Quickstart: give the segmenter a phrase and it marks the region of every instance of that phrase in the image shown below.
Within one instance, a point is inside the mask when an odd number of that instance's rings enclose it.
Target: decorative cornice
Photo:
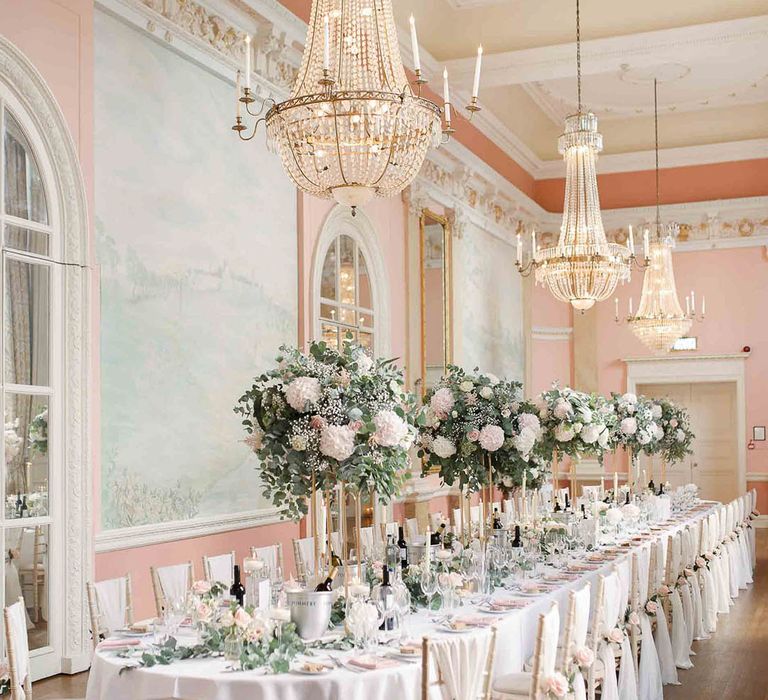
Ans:
[[[134,527],[103,531],[95,536],[95,552],[100,553],[146,546],[260,526],[284,522],[276,508],[269,508],[253,512],[219,515],[188,520],[152,524]]]
[[[741,353],[727,354],[714,355],[716,354],[702,355],[693,354],[689,355],[672,355],[639,357],[623,358],[622,362],[629,364],[666,364],[678,362],[709,361],[726,361],[728,362],[746,360],[750,357],[751,352],[745,352]]]
[[[760,483],[768,482],[768,472],[747,472],[747,477],[746,475],[747,482]]]

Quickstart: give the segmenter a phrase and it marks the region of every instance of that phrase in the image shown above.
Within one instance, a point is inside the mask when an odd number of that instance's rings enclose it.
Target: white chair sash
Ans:
[[[661,668],[653,637],[651,620],[645,611],[641,610],[639,614],[642,639],[638,675],[638,700],[663,700],[663,686]]]
[[[611,631],[617,624],[619,620],[622,592],[618,573],[614,571],[604,579],[604,590],[602,619],[603,625],[602,634],[604,635]],[[601,639],[598,649],[598,657],[603,663],[603,675],[601,689],[601,700],[619,700],[619,693],[616,672],[616,665],[613,646],[605,639]]]
[[[475,700],[481,696],[484,676],[491,640],[490,632],[485,634],[437,639],[429,644],[439,674],[445,685],[443,697],[455,700]]]
[[[660,666],[662,682],[666,685],[678,685],[679,683],[674,654],[670,637],[667,619],[664,610],[660,604],[657,614],[657,622],[654,640]]]
[[[277,568],[279,564],[279,558],[278,545],[270,545],[262,547],[251,547],[251,556],[259,559],[264,562],[270,573],[271,578],[275,576]]]
[[[586,646],[589,623],[591,596],[591,587],[588,582],[586,585],[574,593],[575,613],[574,617],[572,643],[572,649],[576,650]],[[582,672],[580,668],[576,665],[572,683],[573,687],[574,700],[586,700],[587,695],[586,688],[586,683]]]
[[[166,602],[176,602],[183,601],[186,596],[189,587],[191,583],[190,566],[187,562],[183,564],[173,565],[162,567],[155,569],[162,593]]]
[[[233,579],[235,560],[231,552],[206,558],[211,581],[220,582],[229,587],[232,583]]]
[[[680,595],[676,588],[670,595],[670,600],[672,612],[672,628],[671,639],[674,658],[677,668],[684,669],[690,669],[693,665],[690,659],[690,646],[683,607]]]
[[[100,616],[100,621],[110,633],[125,626],[127,622],[127,581],[125,577],[101,581],[94,584]],[[94,635],[98,635],[98,631],[94,630]]]

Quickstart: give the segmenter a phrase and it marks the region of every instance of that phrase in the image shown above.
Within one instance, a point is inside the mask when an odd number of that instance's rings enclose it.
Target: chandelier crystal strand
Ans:
[[[522,274],[527,274],[531,268],[535,270],[535,281],[546,285],[557,299],[571,303],[575,309],[584,310],[611,296],[619,283],[627,281],[630,277],[633,252],[626,246],[607,241],[602,222],[596,172],[596,156],[602,149],[602,137],[597,128],[597,119],[593,113],[582,111],[581,85],[580,4],[576,1],[576,32],[578,113],[566,118],[565,129],[558,142],[559,152],[563,155],[566,169],[564,206],[562,223],[558,241],[555,246],[532,252],[529,266],[517,265]]]
[[[440,110],[434,103],[413,93],[408,83],[400,55],[391,0],[314,0],[300,69],[290,98],[272,107],[266,115],[268,140],[280,155],[285,170],[300,189],[318,197],[331,198],[353,207],[363,204],[375,195],[387,197],[401,192],[418,173],[428,149],[439,144],[442,136]]]

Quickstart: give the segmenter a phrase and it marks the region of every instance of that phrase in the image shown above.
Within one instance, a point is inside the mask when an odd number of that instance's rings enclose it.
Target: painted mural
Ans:
[[[95,136],[97,254],[101,276],[101,457],[102,529],[111,529],[265,508],[251,455],[240,441],[243,435],[232,407],[252,377],[271,364],[278,345],[297,342],[297,255],[295,191],[261,137],[241,144],[229,128],[234,118],[234,88],[223,80],[104,12],[95,12]]]
[[[520,277],[515,268],[515,247],[476,227],[470,225],[454,249],[454,255],[459,255],[456,278],[457,289],[461,295],[461,363],[466,368],[478,367],[482,370],[523,382],[525,356],[524,349],[522,287]]]

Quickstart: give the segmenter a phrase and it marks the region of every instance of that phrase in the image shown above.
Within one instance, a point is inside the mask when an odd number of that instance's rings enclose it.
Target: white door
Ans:
[[[739,495],[737,468],[736,385],[732,382],[703,382],[696,383],[646,384],[638,385],[637,392],[652,397],[666,397],[688,408],[695,438],[693,444],[693,454],[678,464],[666,466],[667,480],[674,486],[695,482],[699,486],[702,498],[726,502]],[[657,461],[654,467],[657,480],[661,468]]]

